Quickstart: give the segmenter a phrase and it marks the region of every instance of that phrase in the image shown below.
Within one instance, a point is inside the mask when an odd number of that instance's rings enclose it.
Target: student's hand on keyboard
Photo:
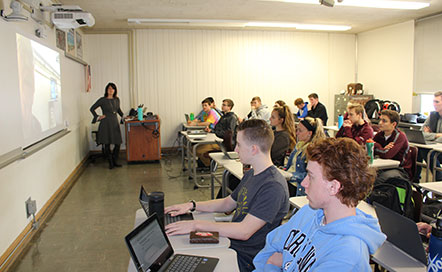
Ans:
[[[197,222],[200,222],[196,220],[183,220],[185,221],[181,221],[169,224],[170,225],[165,226],[165,230],[167,235],[172,235],[187,234],[191,232],[192,231],[196,231],[195,227]]]
[[[164,210],[165,214],[169,213],[171,216],[175,216],[187,213],[193,208],[193,204],[190,202],[188,203],[186,203],[174,205],[167,207]]]

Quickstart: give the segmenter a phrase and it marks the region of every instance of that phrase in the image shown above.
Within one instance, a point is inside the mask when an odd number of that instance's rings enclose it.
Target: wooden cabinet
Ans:
[[[126,141],[126,156],[128,162],[137,161],[146,161],[161,160],[160,126],[160,122],[159,118],[157,119],[146,120],[140,121],[129,121],[125,123]]]

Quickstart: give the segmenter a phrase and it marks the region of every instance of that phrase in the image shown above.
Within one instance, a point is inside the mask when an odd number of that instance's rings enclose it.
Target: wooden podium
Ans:
[[[148,119],[141,121],[129,121],[125,122],[126,144],[126,157],[128,162],[141,161],[146,161],[161,160],[160,128],[160,121],[158,116],[158,119]]]

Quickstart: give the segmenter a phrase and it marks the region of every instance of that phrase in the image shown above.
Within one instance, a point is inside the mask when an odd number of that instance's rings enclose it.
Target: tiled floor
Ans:
[[[165,205],[184,202],[191,199],[200,200],[209,200],[211,191],[207,188],[194,189],[193,182],[180,173],[181,169],[179,155],[171,161],[164,159],[159,163],[149,163],[125,165],[121,168],[109,170],[106,163],[100,159],[89,165],[68,194],[51,219],[44,226],[39,236],[34,238],[25,255],[11,270],[16,272],[23,271],[122,271],[127,271],[129,256],[123,237],[133,228],[135,217],[135,211],[140,208],[138,197],[140,184],[150,191],[162,191],[166,193],[165,200]]]

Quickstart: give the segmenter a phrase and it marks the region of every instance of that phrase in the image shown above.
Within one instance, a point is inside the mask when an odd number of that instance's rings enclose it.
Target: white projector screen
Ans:
[[[23,135],[24,137],[23,148],[27,147],[63,129],[64,129],[62,112],[61,89],[60,56],[58,52],[16,33],[19,86]]]

